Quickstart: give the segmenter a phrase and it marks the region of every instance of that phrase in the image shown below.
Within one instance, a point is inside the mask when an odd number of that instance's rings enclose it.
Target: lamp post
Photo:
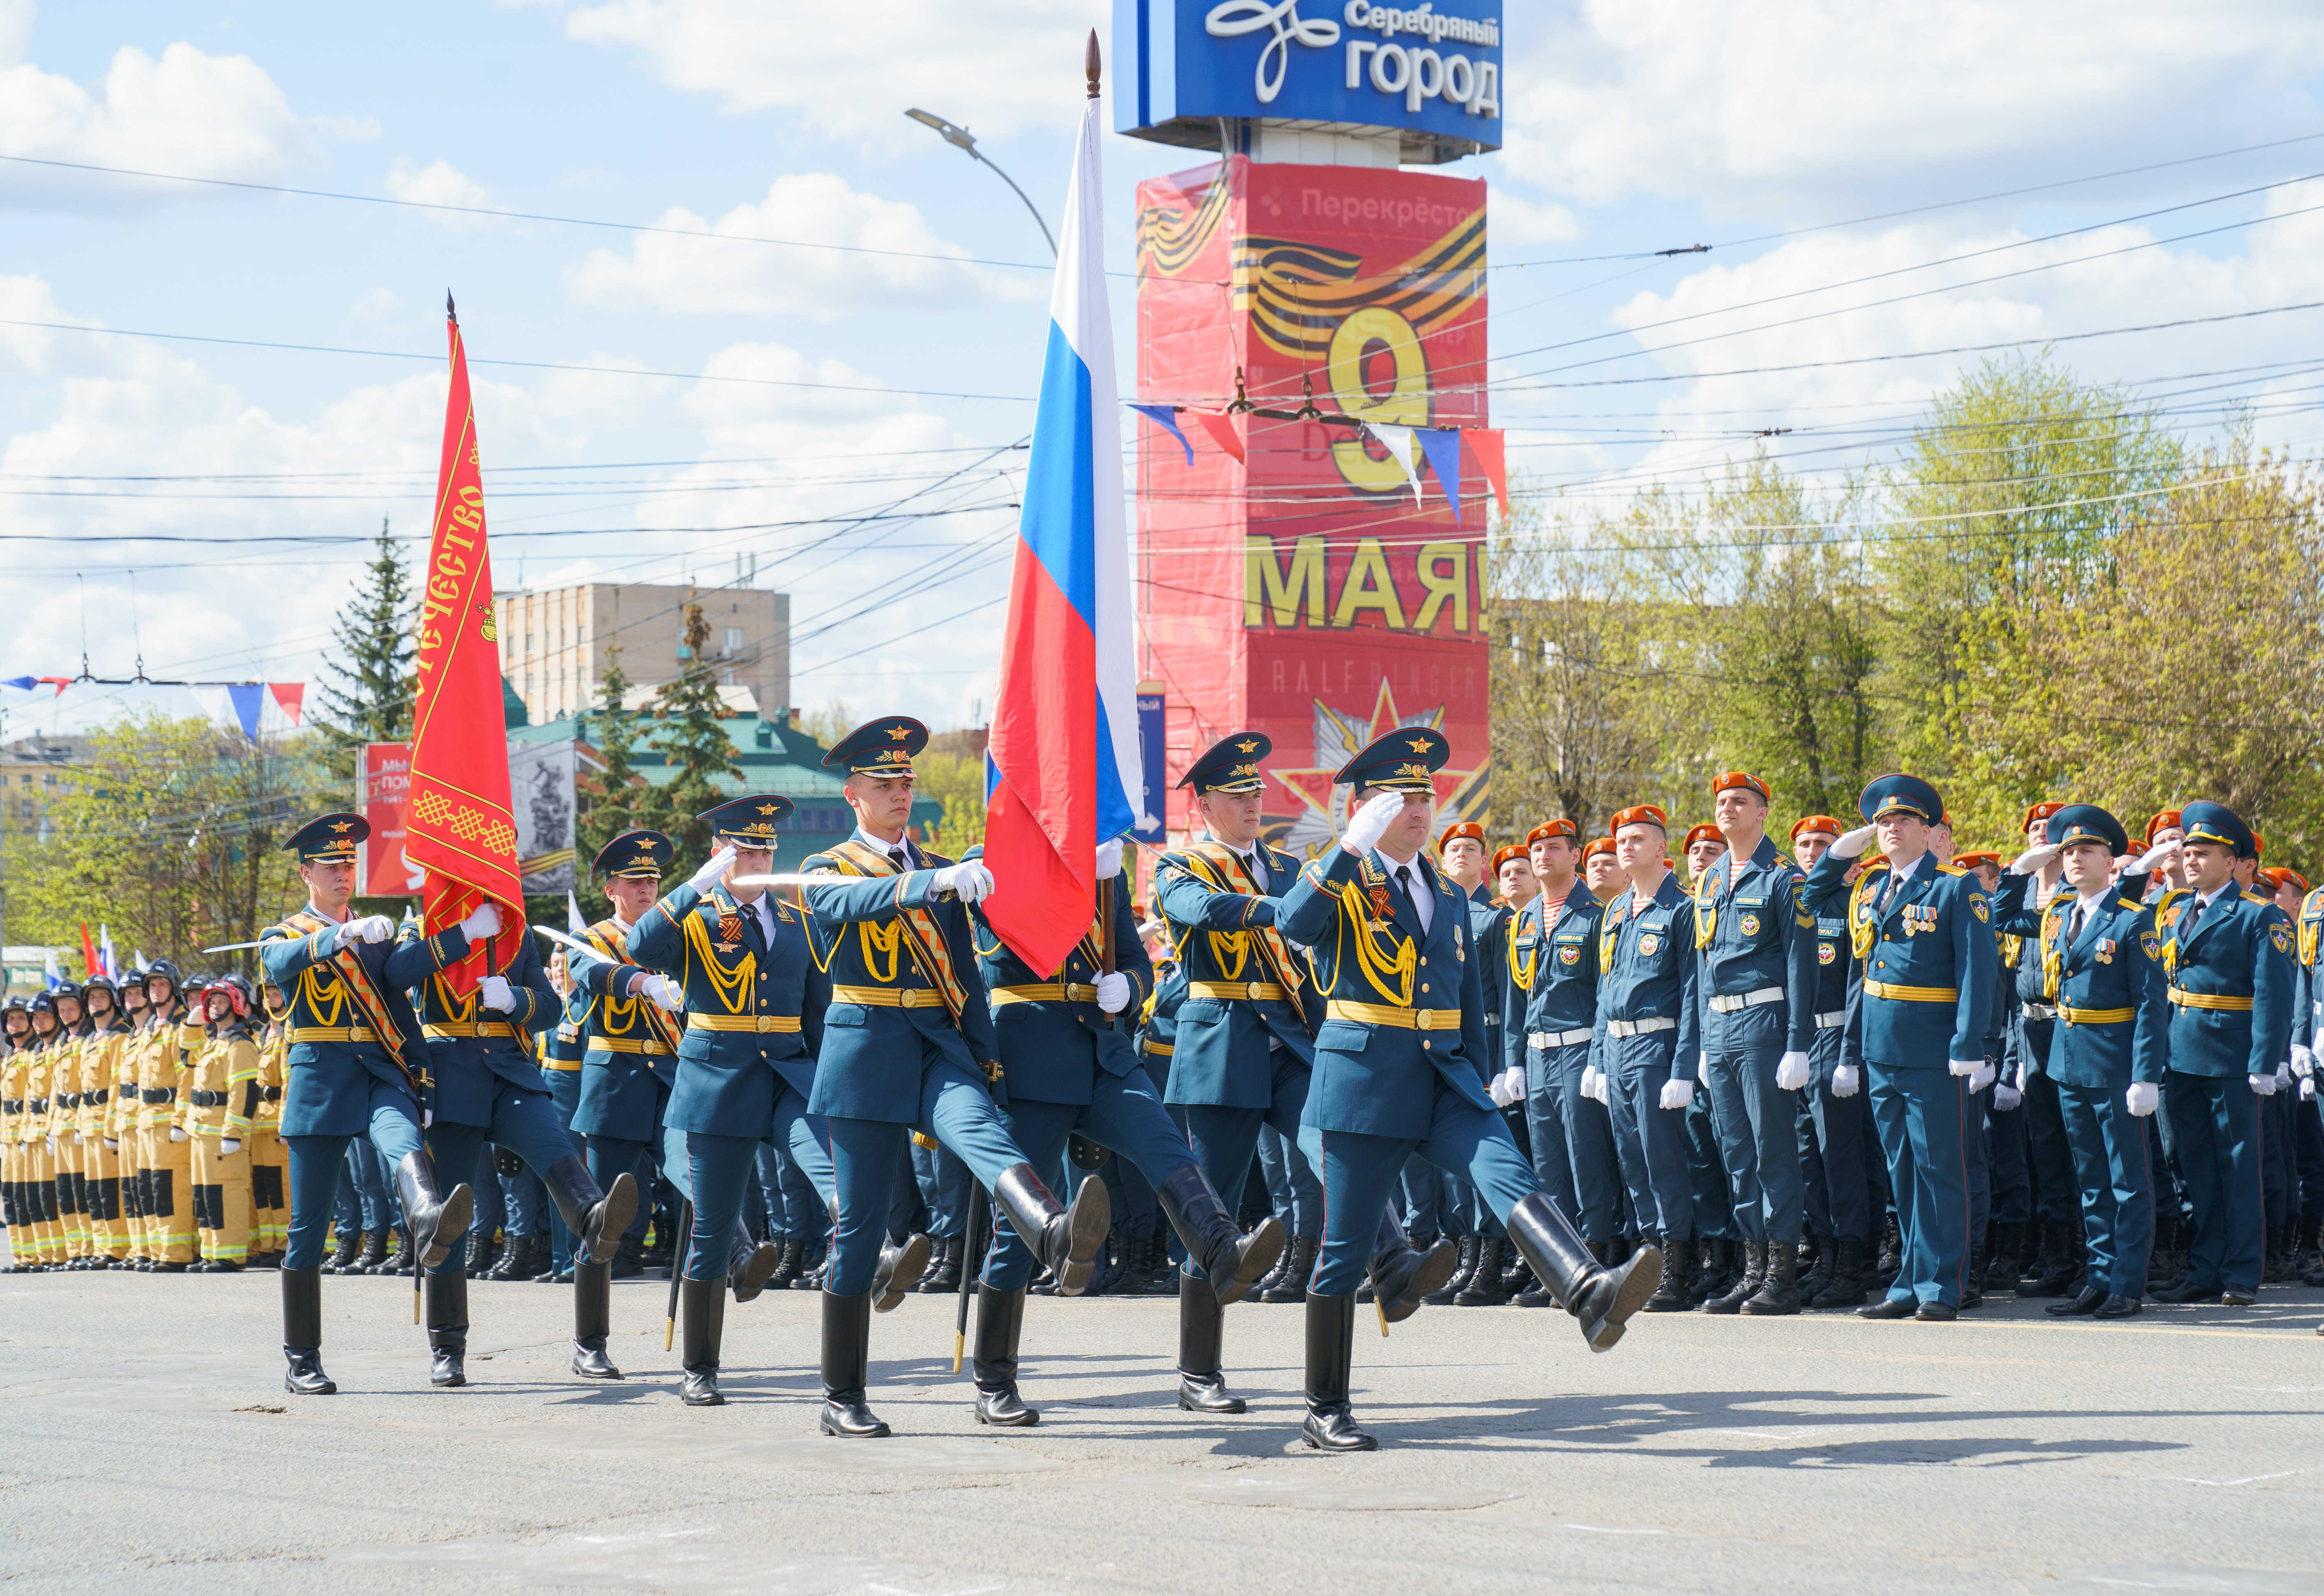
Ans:
[[[1055,256],[1057,252],[1055,240],[1038,211],[1019,185],[978,149],[974,136],[965,128],[926,110],[912,108],[904,112],[907,116],[937,132],[946,142],[965,152],[972,158],[986,165],[1003,180],[1022,201],[1039,226]]]

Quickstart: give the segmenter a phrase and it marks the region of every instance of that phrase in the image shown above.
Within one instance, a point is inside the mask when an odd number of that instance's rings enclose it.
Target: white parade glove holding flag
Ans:
[[[1810,1056],[1804,1051],[1786,1051],[1780,1056],[1775,1080],[1778,1089],[1796,1092],[1808,1084],[1812,1075]]]
[[[1383,792],[1374,796],[1351,816],[1342,841],[1342,847],[1351,853],[1362,853],[1375,847],[1404,807],[1405,795],[1396,792]]]
[[[1659,1100],[1661,1108],[1667,1111],[1679,1111],[1688,1109],[1692,1104],[1695,1084],[1691,1081],[1674,1077],[1665,1083],[1661,1092]]]
[[[502,924],[499,909],[495,903],[488,900],[480,905],[459,923],[459,928],[469,942],[473,944],[497,936]]]
[[[1862,854],[1877,835],[1876,827],[1868,824],[1843,833],[1828,849],[1831,853],[1842,859],[1853,859]]]
[[[1133,992],[1132,984],[1128,975],[1120,972],[1101,975],[1096,983],[1096,1001],[1102,1012],[1111,1015],[1119,1013],[1129,1004]]]
[[[1860,1078],[1858,1066],[1843,1064],[1836,1066],[1831,1089],[1832,1096],[1837,1099],[1849,1098],[1857,1094],[1860,1087]]]
[[[2158,1084],[2151,1082],[2134,1082],[2127,1089],[2126,1098],[2127,1110],[2133,1116],[2144,1117],[2153,1114],[2159,1106],[2160,1093]]]
[[[955,893],[963,903],[973,904],[991,893],[994,886],[994,877],[981,861],[969,861],[940,868],[935,873],[935,886],[937,891]]]
[[[1117,837],[1098,844],[1095,857],[1096,879],[1101,881],[1111,881],[1120,873],[1124,850],[1121,839]]]
[[[504,977],[489,973],[482,978],[479,992],[480,1002],[488,1010],[504,1013],[512,1013],[518,1005],[510,983]]]
[[[688,884],[698,892],[706,892],[722,879],[733,863],[735,853],[731,844],[720,846],[689,880]]]

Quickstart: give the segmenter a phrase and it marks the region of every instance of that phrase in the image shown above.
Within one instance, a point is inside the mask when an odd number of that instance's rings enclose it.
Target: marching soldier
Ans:
[[[1812,1082],[1816,1000],[1815,921],[1800,902],[1801,871],[1764,833],[1771,798],[1766,783],[1744,771],[1729,771],[1711,783],[1719,851],[1699,873],[1694,895],[1692,950],[1699,964],[1694,984],[1702,1004],[1701,1074],[1711,1096],[1728,1191],[1747,1253],[1746,1275],[1725,1295],[1704,1305],[1708,1312],[1784,1315],[1799,1311],[1796,1270],[1804,1206],[1797,1127],[1799,1090]]]
[[[423,937],[416,922],[408,922],[383,966],[389,985],[420,994],[418,1010],[429,1068],[424,1079],[423,1120],[429,1157],[453,1171],[476,1171],[486,1143],[515,1154],[536,1174],[570,1230],[581,1238],[576,1258],[603,1265],[636,1210],[638,1191],[625,1171],[600,1187],[558,1121],[542,1073],[532,1059],[532,1038],[556,1024],[561,1007],[530,937],[465,994],[444,973],[465,959],[476,944],[499,935],[503,922],[498,906],[486,900],[456,925]],[[431,1351],[430,1385],[445,1388],[465,1385],[465,1348],[469,1322],[466,1247],[455,1245],[429,1271],[424,1281],[425,1321]],[[576,1349],[596,1322],[576,1272]]]
[[[262,1092],[259,1054],[253,1023],[255,1008],[247,982],[236,974],[208,981],[201,996],[206,1038],[187,1074],[182,1118],[191,1146],[191,1202],[200,1235],[200,1256],[190,1267],[191,1272],[242,1272],[249,1254],[250,1162],[246,1150]]]
[[[759,885],[736,884],[771,867],[779,824],[794,811],[789,798],[751,794],[702,813],[719,848],[705,869],[650,906],[627,936],[623,952],[639,968],[611,980],[583,960],[580,978],[594,991],[614,992],[624,976],[640,1006],[677,995],[686,1017],[675,1084],[665,1114],[671,1143],[665,1158],[693,1206],[678,1288],[686,1405],[723,1405],[717,1384],[725,1294],[745,1302],[757,1295],[781,1256],[779,1247],[755,1241],[742,1217],[744,1196],[761,1147],[771,1145],[790,1158],[828,1204],[837,1189],[831,1155],[807,1112],[829,1001],[829,982],[816,964],[800,912]],[[599,854],[595,866],[611,876],[657,881],[675,854],[674,844],[659,832],[641,831],[616,838]],[[916,1278],[927,1257],[921,1241],[907,1268]],[[881,1297],[891,1308],[911,1281]]]
[[[966,909],[993,886],[982,862],[951,863],[906,838],[913,792],[911,759],[928,741],[924,724],[899,715],[859,727],[832,746],[823,764],[845,772],[844,795],[858,821],[851,837],[805,863],[805,870],[855,879],[804,889],[816,963],[833,981],[823,1046],[808,1110],[826,1117],[837,1181],[835,1237],[823,1301],[823,1434],[859,1438],[889,1434],[865,1404],[870,1320],[887,1217],[914,1128],[954,1150],[991,1193],[1006,1220],[1057,1278],[1061,1295],[1080,1295],[1109,1228],[1111,1210],[1103,1181],[1083,1179],[1068,1211],[1049,1191],[1009,1132],[994,1101],[1007,1090]],[[920,1270],[896,1268],[889,1284],[900,1292]]]
[[[385,974],[396,923],[383,915],[350,918],[357,843],[369,835],[369,823],[355,814],[330,812],[299,827],[290,841],[309,902],[263,933],[261,960],[265,977],[289,998],[290,1078],[281,1123],[290,1153],[291,1228],[281,1272],[286,1391],[305,1396],[336,1392],[321,1364],[320,1263],[346,1146],[355,1137],[367,1137],[394,1174],[418,1268],[431,1270],[466,1237],[474,1195],[465,1181],[444,1192],[422,1140],[420,1070],[425,1062],[420,1026],[405,993]]]
[[[2114,816],[2095,805],[2061,805],[2046,823],[2046,842],[2021,855],[2003,881],[1997,923],[2006,933],[2034,939],[2029,950],[2043,973],[2043,997],[2056,1015],[2044,1075],[2055,1083],[2080,1194],[2088,1268],[2080,1294],[2046,1310],[2054,1316],[2128,1317],[2140,1312],[2153,1233],[2153,1205],[2144,1120],[2158,1108],[2170,1022],[2154,911],[2115,885],[2115,860],[2128,852],[2128,834]],[[2059,862],[2067,890],[2037,905],[2040,869]]]
[[[2254,1304],[2260,1286],[2264,1248],[2257,1098],[2275,1092],[2277,1062],[2287,1055],[2293,1016],[2292,927],[2287,917],[2269,899],[2236,886],[2237,868],[2257,858],[2257,839],[2244,822],[2222,804],[2200,800],[2183,807],[2179,856],[2187,887],[2165,892],[2156,908],[2171,1019],[2164,1101],[2195,1228],[2188,1278],[2177,1287],[2159,1294],[2161,1301]]]
[[[1129,1038],[1112,1019],[1142,1004],[1153,981],[1150,961],[1139,937],[1118,838],[1098,846],[1095,875],[1113,890],[1101,893],[1099,914],[1110,913],[1116,970],[1102,973],[1105,930],[1097,920],[1058,970],[1043,973],[1024,964],[973,908],[976,950],[992,1014],[1007,1099],[1001,1113],[1036,1168],[1055,1168],[1075,1135],[1126,1158],[1152,1184],[1158,1206],[1187,1252],[1180,1276],[1179,1407],[1193,1411],[1240,1412],[1245,1405],[1224,1392],[1219,1353],[1223,1305],[1240,1299],[1284,1251],[1284,1227],[1270,1214],[1245,1235],[1168,1112]],[[973,1357],[979,1423],[1029,1425],[1039,1416],[1019,1398],[1016,1380],[1024,1297],[1037,1259],[1014,1231],[997,1234],[978,1285]]]
[[[1857,1310],[1866,1318],[1955,1320],[1967,1287],[1969,1213],[1963,1136],[1969,1093],[1991,1083],[1984,1042],[1998,960],[1990,947],[1990,908],[1976,880],[1929,853],[1930,835],[1945,813],[1937,789],[1914,776],[1899,773],[1878,778],[1865,788],[1858,808],[1868,823],[1840,836],[1810,873],[1803,896],[1810,913],[1821,917],[1846,897],[1853,951],[1864,968],[1858,1017],[1875,1116],[1890,1174],[1902,1241],[1904,1266],[1883,1300]],[[1877,835],[1883,855],[1847,888],[1848,871]]]
[[[1652,1287],[1659,1255],[1648,1248],[1618,1268],[1601,1268],[1524,1160],[1484,1089],[1478,1060],[1486,1056],[1482,986],[1461,893],[1419,858],[1433,816],[1433,774],[1450,756],[1446,739],[1430,728],[1405,727],[1369,745],[1335,773],[1356,806],[1339,846],[1306,864],[1284,897],[1278,920],[1284,936],[1310,947],[1325,1014],[1315,1041],[1315,1070],[1302,1124],[1303,1147],[1323,1175],[1326,1205],[1324,1241],[1307,1300],[1305,1442],[1321,1450],[1371,1450],[1378,1443],[1354,1423],[1349,1398],[1356,1290],[1377,1246],[1380,1211],[1396,1174],[1413,1153],[1472,1179],[1536,1277],[1576,1319],[1593,1351],[1610,1349]]]

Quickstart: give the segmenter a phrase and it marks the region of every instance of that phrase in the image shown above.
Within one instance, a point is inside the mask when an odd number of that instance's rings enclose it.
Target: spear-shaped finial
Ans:
[[[1094,100],[1101,97],[1101,52],[1096,29],[1091,29],[1085,56],[1085,69],[1088,98]]]
[[[447,319],[456,325],[456,317],[452,291],[447,285]]]

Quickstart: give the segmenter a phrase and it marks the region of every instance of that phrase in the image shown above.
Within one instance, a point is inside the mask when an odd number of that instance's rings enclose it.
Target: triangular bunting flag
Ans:
[[[1438,479],[1452,510],[1457,526],[1461,521],[1460,432],[1451,429],[1416,429],[1415,433],[1424,455]]]
[[[1240,463],[1247,465],[1247,451],[1231,416],[1224,411],[1189,409],[1184,413],[1194,420],[1208,437]]]
[[[1367,422],[1364,427],[1400,465],[1413,488],[1416,507],[1421,503],[1422,491],[1416,469],[1415,450],[1416,429],[1405,426],[1379,427]]]
[[[1129,408],[1145,416],[1167,431],[1180,444],[1185,454],[1185,463],[1190,466],[1194,462],[1193,446],[1176,422],[1174,407],[1167,404],[1132,404]]]

